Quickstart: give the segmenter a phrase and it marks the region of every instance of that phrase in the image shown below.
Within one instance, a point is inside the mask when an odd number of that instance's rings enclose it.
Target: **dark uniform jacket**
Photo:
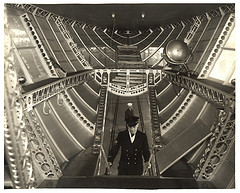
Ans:
[[[109,153],[108,160],[108,162],[114,163],[113,162],[115,158],[118,153],[120,146],[121,148],[121,155],[118,168],[119,175],[142,175],[143,169],[143,157],[145,162],[149,161],[150,153],[146,134],[141,132],[142,131],[137,130],[134,142],[132,144],[131,142],[128,129],[123,131],[119,133],[115,143],[113,147]]]

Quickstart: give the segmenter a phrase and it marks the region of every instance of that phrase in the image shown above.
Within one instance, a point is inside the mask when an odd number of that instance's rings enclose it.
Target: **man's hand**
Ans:
[[[151,167],[151,163],[150,162],[146,162],[144,165],[144,170],[142,176],[146,175],[149,168],[150,170]]]
[[[146,162],[145,165],[146,170],[147,169],[151,168],[151,163],[150,162]]]
[[[113,164],[110,162],[108,162],[108,166],[111,167]]]
[[[111,161],[110,163],[109,161],[106,165],[105,175],[110,175],[111,173],[110,169],[112,165]]]

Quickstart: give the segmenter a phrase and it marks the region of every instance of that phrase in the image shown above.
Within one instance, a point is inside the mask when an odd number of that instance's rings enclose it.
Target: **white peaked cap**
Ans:
[[[132,103],[127,103],[128,106],[132,106]]]

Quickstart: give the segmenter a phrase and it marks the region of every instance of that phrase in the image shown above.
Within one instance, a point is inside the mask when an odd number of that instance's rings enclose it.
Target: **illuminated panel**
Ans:
[[[14,11],[9,11],[8,14],[9,27],[9,31],[11,38],[13,41],[14,45],[16,48],[15,54],[18,58],[18,71],[20,72],[24,70],[25,74],[18,74],[24,77],[29,76],[30,74],[31,80],[27,78],[30,84],[32,82],[30,81],[36,82],[49,78],[49,76],[45,69],[44,70],[43,64],[38,53],[37,54],[37,49],[35,45],[33,44],[31,39],[28,34],[25,30],[24,26],[19,16],[15,13],[12,12]],[[26,70],[28,74],[27,76],[26,74]]]
[[[46,78],[47,74],[45,70],[42,66],[42,64],[37,52],[36,51],[35,49],[22,49],[18,51],[27,68],[29,72],[34,80],[34,82],[37,82],[42,80]]]

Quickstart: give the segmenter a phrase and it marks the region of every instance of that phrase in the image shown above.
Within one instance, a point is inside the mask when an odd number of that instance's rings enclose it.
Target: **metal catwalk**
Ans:
[[[134,115],[135,115],[140,117],[140,121],[139,130],[146,133],[148,137],[149,148],[150,147],[151,149],[152,140],[151,123],[150,112],[148,95],[147,93],[142,95],[134,97],[124,97],[118,96],[111,94],[109,96],[107,109],[104,141],[103,143],[106,154],[108,152],[115,140],[119,132],[125,130],[126,128],[126,124],[124,119],[125,113],[126,108],[127,110],[127,103],[131,102],[133,105]],[[120,153],[119,153],[113,164],[112,168],[111,169],[111,175],[117,175],[117,170],[118,162],[120,155]]]
[[[73,157],[63,171],[63,177],[61,177],[56,186],[60,188],[66,187],[77,188],[81,187],[100,188],[199,188],[192,176],[192,169],[182,160],[173,165],[167,172],[160,176],[153,171],[156,170],[155,158],[152,161],[152,166],[146,174],[145,176],[118,176],[118,171],[117,169],[120,156],[120,150],[112,166],[110,175],[105,175],[106,163],[103,155],[101,159],[99,171],[97,176],[94,176],[94,170],[96,166],[93,164],[97,164],[97,156],[91,153],[91,148],[82,152]],[[133,97],[122,97],[109,93],[104,134],[103,147],[107,157],[108,152],[115,140],[119,132],[126,129],[126,125],[124,120],[125,112],[127,108],[127,103],[131,102],[133,105],[134,115],[139,116],[140,118],[139,130],[144,132],[147,134],[150,151],[152,153],[152,145],[153,141],[152,137],[151,122],[149,101],[149,97],[148,93]]]

